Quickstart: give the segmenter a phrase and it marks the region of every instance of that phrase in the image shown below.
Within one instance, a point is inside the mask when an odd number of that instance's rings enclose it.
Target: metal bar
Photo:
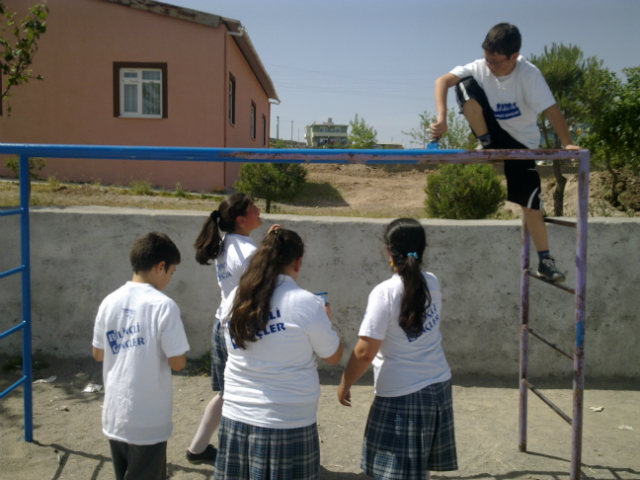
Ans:
[[[578,202],[576,239],[577,243],[576,252],[575,319],[576,342],[574,353],[573,411],[574,422],[572,432],[572,455],[570,476],[571,480],[580,480],[581,471],[583,414],[585,343],[586,295],[587,263],[588,198],[589,188],[589,158],[581,158],[579,162],[578,189]]]
[[[573,356],[571,355],[563,349],[547,339],[540,334],[536,332],[527,325],[523,327],[531,334],[540,340],[544,343],[551,347],[571,360],[573,360]]]
[[[160,147],[119,146],[10,144],[1,144],[0,154],[19,154],[33,157],[58,158],[125,159],[139,160],[224,162],[307,163],[379,164],[436,164],[459,163],[500,163],[504,160],[548,160],[574,158],[588,158],[588,150],[573,151],[569,153],[565,150],[428,150],[338,149],[268,149],[224,148]]]
[[[21,322],[21,323],[15,326],[4,332],[0,333],[0,339],[2,339],[10,335],[16,331],[24,328],[25,324],[25,322]]]
[[[524,272],[528,272],[530,251],[530,236],[523,216],[522,222],[521,277],[520,334],[520,353],[519,374],[520,378],[519,405],[519,450],[526,453],[527,431],[527,390],[522,382],[526,381],[528,368],[528,332],[526,328],[529,318],[529,276]]]
[[[22,318],[25,323],[22,336],[23,344],[23,373],[26,377],[23,393],[24,399],[24,411],[25,441],[30,443],[33,439],[33,415],[32,392],[32,344],[31,311],[30,264],[29,206],[29,180],[28,155],[21,154],[19,158],[20,198],[20,205],[22,212],[20,218],[21,248],[21,262],[24,267],[22,274]]]
[[[575,290],[568,287],[563,284],[561,284],[549,281],[542,277],[538,276],[535,272],[531,271],[527,271],[527,275],[531,277],[535,278],[543,282],[560,289],[572,294],[575,294]]]
[[[525,379],[522,383],[527,387],[545,403],[554,411],[560,416],[570,425],[573,423],[571,418],[569,417],[561,410],[532,385]]]
[[[27,376],[23,376],[22,378],[6,389],[2,392],[0,394],[0,399],[1,399],[16,388],[27,380]]]
[[[16,273],[18,273],[24,270],[24,265],[21,266],[1,273],[0,274],[0,279],[7,277]]]
[[[6,216],[15,215],[22,213],[22,210],[20,209],[15,209],[13,210],[6,210],[0,211],[0,217]]]
[[[577,222],[562,220],[554,218],[545,217],[544,220],[547,223],[576,228],[577,226]]]

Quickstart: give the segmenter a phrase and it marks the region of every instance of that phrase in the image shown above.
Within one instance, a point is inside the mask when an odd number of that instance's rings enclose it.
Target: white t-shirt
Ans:
[[[398,326],[404,287],[401,277],[397,274],[375,287],[370,294],[364,318],[359,331],[359,335],[382,341],[378,352],[372,363],[374,370],[374,387],[375,395],[383,397],[397,397],[416,392],[429,385],[442,382],[451,378],[450,369],[441,346],[440,319],[442,299],[438,281],[432,273],[424,272],[431,298],[431,304],[426,313],[423,332],[420,336],[411,338]]]
[[[315,423],[320,390],[315,354],[322,358],[330,357],[338,349],[340,341],[325,312],[323,299],[297,286],[294,280],[286,275],[279,275],[277,286],[272,297],[268,324],[264,330],[257,333],[257,342],[246,342],[246,349],[237,348],[230,338],[227,320],[223,324],[229,356],[226,365],[223,416],[238,421],[261,427],[284,429],[305,427]],[[222,304],[223,319],[230,314],[236,290]]]
[[[500,126],[519,142],[533,149],[539,148],[540,142],[540,133],[537,123],[537,115],[556,103],[555,99],[542,74],[537,67],[519,55],[514,71],[507,76],[497,77],[492,74],[483,58],[463,66],[456,67],[450,73],[461,79],[470,76],[474,78],[486,93],[489,103]]]
[[[129,282],[106,297],[99,308],[95,322],[92,346],[104,350],[103,375],[105,394],[102,416],[104,434],[110,439],[137,445],[151,445],[168,440],[172,431],[172,379],[168,358],[182,355],[190,349],[180,315],[179,309],[174,301],[149,284]]]
[[[221,253],[215,261],[216,270],[218,283],[221,290],[221,301],[223,302],[234,288],[238,285],[241,277],[249,263],[250,258],[257,249],[256,245],[250,237],[231,233],[226,233],[223,239],[223,249]],[[216,313],[216,318],[220,319],[220,307]]]

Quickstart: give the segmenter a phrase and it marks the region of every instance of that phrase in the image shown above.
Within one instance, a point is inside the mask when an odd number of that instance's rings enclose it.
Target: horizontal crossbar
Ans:
[[[25,268],[25,266],[23,265],[19,267],[3,272],[0,272],[0,279],[4,278],[9,276],[20,272],[24,270]]]
[[[544,343],[553,348],[571,360],[573,360],[573,356],[560,347],[550,341],[532,329],[528,325],[524,325],[523,328],[535,337],[542,341]]]
[[[0,217],[13,215],[17,215],[23,213],[23,209],[19,208],[19,209],[8,210],[4,210],[0,211]]]
[[[500,163],[506,160],[548,160],[572,158],[589,160],[589,150],[570,151],[562,150],[437,150],[395,150],[373,149],[268,149],[222,148],[159,147],[119,146],[11,144],[0,144],[0,154],[16,154],[32,157],[150,160],[212,162],[267,163],[299,163],[320,164],[324,163],[351,164],[435,164],[462,163]]]
[[[545,217],[544,220],[547,223],[576,228],[577,226],[577,222],[570,221],[557,219],[558,218],[553,218]]]
[[[536,395],[554,411],[566,421],[570,425],[572,425],[572,419],[563,412],[540,392],[529,383],[526,379],[522,379],[522,383],[528,388]]]
[[[0,399],[2,398],[19,386],[27,380],[27,376],[23,376],[22,378],[12,385],[5,390],[1,393],[0,394]]]
[[[568,287],[563,284],[559,283],[552,282],[538,275],[534,272],[528,269],[526,273],[530,276],[550,285],[575,295],[575,290]]]
[[[2,333],[0,333],[0,339],[2,339],[10,335],[16,331],[24,328],[26,324],[24,321],[19,324]]]

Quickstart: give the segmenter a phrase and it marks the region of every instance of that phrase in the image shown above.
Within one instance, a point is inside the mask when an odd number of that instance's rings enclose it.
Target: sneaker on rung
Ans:
[[[213,445],[209,444],[203,452],[197,454],[190,452],[188,449],[186,453],[186,458],[189,463],[195,464],[208,463],[212,463],[216,461],[217,451]]]
[[[539,262],[537,274],[542,277],[549,281],[556,283],[561,283],[565,281],[565,275],[560,272],[557,268],[555,264],[555,260],[551,257],[545,257]]]

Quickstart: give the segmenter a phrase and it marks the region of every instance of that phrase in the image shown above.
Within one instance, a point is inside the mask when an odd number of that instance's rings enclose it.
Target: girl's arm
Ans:
[[[341,404],[347,406],[351,406],[351,401],[350,388],[365,372],[377,354],[382,341],[368,337],[361,336],[355,346],[347,366],[343,373],[338,392],[338,398]]]

